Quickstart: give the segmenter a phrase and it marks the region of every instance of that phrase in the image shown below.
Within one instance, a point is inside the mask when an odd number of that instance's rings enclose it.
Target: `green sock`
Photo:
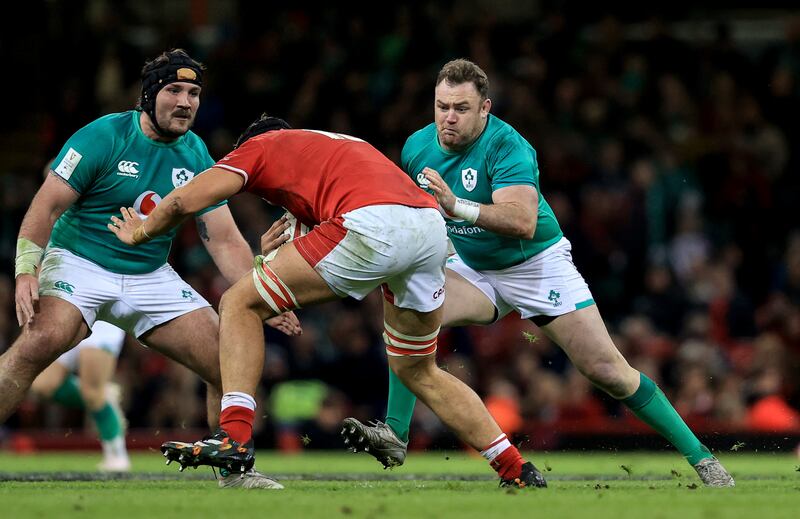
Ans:
[[[652,427],[677,448],[690,464],[694,465],[703,459],[712,457],[711,453],[699,440],[689,428],[662,392],[653,381],[644,374],[640,372],[640,385],[636,392],[631,396],[621,400],[637,417]]]
[[[385,422],[403,442],[408,442],[409,429],[412,416],[416,401],[416,398],[412,392],[406,388],[390,367],[389,372],[389,389],[387,409],[387,413]]]
[[[68,375],[52,396],[52,400],[67,407],[74,408],[84,408],[85,406],[80,391],[78,379],[75,375]]]
[[[107,401],[104,406],[99,410],[91,413],[93,419],[99,432],[100,439],[104,441],[111,440],[122,435],[122,426],[120,418],[110,404]]]

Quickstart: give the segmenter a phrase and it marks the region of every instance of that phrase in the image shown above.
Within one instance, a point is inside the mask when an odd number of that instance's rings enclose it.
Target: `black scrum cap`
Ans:
[[[176,82],[188,82],[202,87],[203,72],[205,68],[202,64],[194,60],[183,49],[175,49],[164,53],[153,60],[146,63],[142,70],[141,78],[142,82],[139,104],[140,109],[149,115],[158,133],[163,133],[157,122],[155,115],[155,101],[159,91],[167,85]]]

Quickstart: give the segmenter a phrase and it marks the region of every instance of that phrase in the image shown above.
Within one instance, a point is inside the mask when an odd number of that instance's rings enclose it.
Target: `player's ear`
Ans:
[[[486,119],[487,118],[491,108],[492,103],[491,99],[487,98],[483,102],[481,106],[480,114],[482,119]]]

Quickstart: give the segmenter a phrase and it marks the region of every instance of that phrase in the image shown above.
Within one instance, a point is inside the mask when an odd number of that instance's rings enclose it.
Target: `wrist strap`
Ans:
[[[452,214],[469,222],[474,224],[478,219],[480,212],[480,204],[473,201],[460,198],[456,198],[456,202],[452,211]]]
[[[138,245],[144,243],[148,242],[154,238],[148,234],[145,229],[144,222],[134,230],[132,237],[134,244]]]
[[[23,237],[19,237],[17,241],[15,264],[15,278],[23,274],[37,275],[40,265],[44,249],[32,241]]]

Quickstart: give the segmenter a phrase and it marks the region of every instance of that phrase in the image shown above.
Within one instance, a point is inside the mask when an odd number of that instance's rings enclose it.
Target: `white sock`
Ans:
[[[104,458],[127,458],[128,455],[125,443],[125,436],[119,436],[110,440],[102,441],[101,442]]]
[[[221,410],[224,411],[227,407],[237,406],[246,408],[254,411],[256,407],[255,399],[251,395],[241,392],[230,392],[224,394],[221,400]]]
[[[511,446],[510,442],[507,438],[506,434],[502,434],[497,438],[484,450],[479,453],[491,463],[494,459]]]

